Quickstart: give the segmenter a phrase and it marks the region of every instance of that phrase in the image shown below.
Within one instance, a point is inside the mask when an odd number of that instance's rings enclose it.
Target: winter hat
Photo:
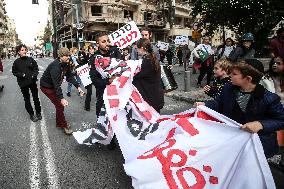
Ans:
[[[264,67],[261,61],[260,61],[256,59],[247,59],[246,58],[245,63],[249,65],[255,69],[262,73],[264,73]]]
[[[63,47],[59,49],[58,52],[58,57],[69,56],[70,54],[70,52],[68,48],[64,47]]]

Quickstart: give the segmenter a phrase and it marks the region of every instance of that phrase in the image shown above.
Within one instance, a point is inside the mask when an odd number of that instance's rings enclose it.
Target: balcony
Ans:
[[[124,4],[133,5],[142,5],[143,4],[142,0],[122,0],[123,5]]]

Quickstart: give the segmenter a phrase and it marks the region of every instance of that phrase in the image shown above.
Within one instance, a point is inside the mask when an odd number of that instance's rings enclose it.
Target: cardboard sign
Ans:
[[[132,21],[127,24],[109,35],[109,38],[112,45],[116,46],[121,49],[123,49],[132,44],[138,40],[142,37],[140,32],[134,21]]]
[[[188,36],[176,36],[175,40],[175,44],[178,45],[184,45],[188,44],[189,41]]]
[[[86,65],[81,66],[78,68],[76,70],[82,82],[82,83],[84,86],[85,87],[91,84],[92,82],[90,78],[90,77],[89,73],[90,69],[88,64],[84,64]]]
[[[169,47],[169,43],[158,41],[157,44],[157,46],[160,50],[167,51]]]

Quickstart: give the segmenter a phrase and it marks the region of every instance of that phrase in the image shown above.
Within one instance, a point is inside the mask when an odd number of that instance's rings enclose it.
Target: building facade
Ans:
[[[49,11],[53,24],[52,23],[54,33],[53,42],[56,37],[59,46],[64,46],[69,48],[74,46],[81,47],[85,44],[94,43],[96,33],[103,31],[109,32],[114,31],[130,21],[134,21],[138,27],[148,26],[153,32],[152,40],[156,41],[160,40],[169,42],[173,40],[176,35],[184,35],[191,36],[192,31],[191,30],[192,20],[190,16],[191,9],[190,4],[191,1],[177,0],[175,2],[168,0],[87,0],[83,1],[77,0],[65,0],[64,2],[55,0],[50,0],[50,7]]]

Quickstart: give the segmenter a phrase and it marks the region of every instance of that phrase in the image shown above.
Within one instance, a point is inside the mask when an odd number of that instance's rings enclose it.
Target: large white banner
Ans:
[[[150,106],[145,102],[139,92],[132,84],[134,75],[140,71],[141,67],[141,61],[133,61],[127,63],[121,71],[119,76],[105,89],[104,96],[105,108],[102,109],[96,128],[81,132],[76,132],[73,134],[79,144],[93,144],[97,142],[104,144],[108,144],[115,133],[125,160],[124,168],[126,173],[132,177],[132,184],[134,188],[141,189],[181,189],[194,188],[198,189],[207,188],[233,188],[237,189],[241,188],[258,189],[275,188],[274,182],[263,151],[258,135],[249,133],[239,129],[239,124],[232,120],[203,106],[173,115],[160,115]],[[123,65],[120,63],[113,63],[116,65]]]
[[[86,65],[83,65],[77,68],[76,71],[81,80],[81,81],[84,86],[85,87],[93,83],[91,82],[93,81],[91,81],[89,73],[90,69],[88,64],[84,64]]]
[[[133,21],[131,21],[124,26],[109,35],[109,38],[112,45],[118,46],[118,48],[122,49],[127,47],[128,46],[129,46],[141,38],[141,34],[135,22]]]

